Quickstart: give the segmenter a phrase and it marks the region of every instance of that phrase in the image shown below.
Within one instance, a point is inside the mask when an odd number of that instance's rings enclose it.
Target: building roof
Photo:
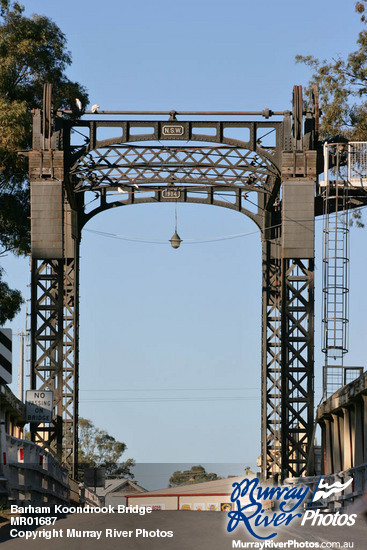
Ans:
[[[245,476],[239,476],[237,477],[233,477],[222,479],[205,482],[188,484],[186,485],[181,485],[174,487],[166,488],[158,490],[144,492],[144,496],[167,495],[167,496],[181,494],[226,494],[230,495],[233,490],[232,484],[236,482],[239,483],[243,480]],[[127,496],[136,496],[138,495],[131,494],[127,492]]]
[[[105,482],[105,487],[97,487],[95,492],[99,497],[106,496],[111,493],[116,492],[130,494],[146,492],[146,489],[145,489],[136,483],[128,479],[124,478],[113,478],[111,479],[107,478]]]

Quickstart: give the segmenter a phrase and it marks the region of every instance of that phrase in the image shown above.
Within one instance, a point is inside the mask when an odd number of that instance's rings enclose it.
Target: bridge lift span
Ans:
[[[266,109],[261,112],[85,112],[83,118],[74,118],[70,112],[53,111],[50,84],[44,86],[43,109],[33,111],[33,149],[28,152],[31,189],[32,290],[31,297],[31,388],[54,390],[54,418],[50,425],[34,425],[31,437],[66,465],[74,477],[77,473],[78,423],[78,360],[79,246],[83,227],[95,215],[111,208],[144,203],[169,202],[199,203],[233,209],[249,217],[262,231],[262,442],[261,467],[263,477],[301,476],[312,472],[312,445],[314,421],[314,220],[316,215],[322,215],[324,200],[317,184],[317,175],[323,171],[323,149],[318,137],[319,108],[316,88],[311,108],[304,110],[301,85],[293,88],[292,111],[276,112]],[[348,209],[367,203],[367,198],[350,190]],[[88,197],[91,193],[95,199],[90,206]]]

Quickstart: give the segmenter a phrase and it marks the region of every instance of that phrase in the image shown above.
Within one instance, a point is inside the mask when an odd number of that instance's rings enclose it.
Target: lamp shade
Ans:
[[[171,244],[171,246],[175,249],[179,248],[182,241],[182,240],[179,236],[176,230],[170,240]]]

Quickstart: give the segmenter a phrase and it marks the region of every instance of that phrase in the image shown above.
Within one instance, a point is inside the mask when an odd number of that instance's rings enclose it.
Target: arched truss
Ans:
[[[32,426],[33,439],[56,455],[75,475],[77,467],[78,385],[78,300],[79,245],[82,227],[95,215],[110,208],[135,204],[179,201],[215,205],[239,211],[251,218],[262,231],[263,261],[262,292],[263,299],[262,332],[262,471],[264,476],[302,475],[308,470],[313,423],[313,249],[294,253],[287,246],[301,226],[291,217],[297,217],[305,204],[291,190],[293,183],[301,183],[307,194],[308,209],[313,212],[316,158],[320,151],[317,140],[315,111],[306,113],[304,135],[302,131],[302,94],[297,89],[293,101],[299,106],[291,113],[285,110],[282,121],[178,121],[172,113],[169,120],[74,120],[62,112],[52,117],[50,89],[46,87],[44,109],[34,113],[33,149],[29,152],[32,216],[32,288],[31,337],[32,389],[53,389],[55,394],[54,421],[50,426]],[[289,206],[284,215],[279,191],[283,184],[289,188]],[[250,113],[268,118],[271,113],[267,110],[262,113]]]
[[[191,122],[150,123],[150,133],[135,133],[142,130],[141,122],[124,122],[118,129],[112,128],[119,136],[98,140],[93,137],[106,128],[106,123],[93,123],[92,127],[84,121],[78,127],[78,133],[88,143],[69,147],[72,151],[69,171],[70,187],[76,195],[85,194],[83,208],[82,225],[98,213],[108,209],[131,204],[166,202],[184,202],[210,204],[236,210],[248,216],[261,228],[261,216],[257,211],[258,195],[265,194],[270,196],[274,190],[275,184],[280,179],[279,156],[276,145],[281,140],[282,122],[237,123]],[[226,137],[232,132],[249,136],[247,141]],[[273,146],[262,145],[262,141],[272,134]],[[183,135],[163,134],[178,128]],[[87,197],[90,193],[94,193],[94,201]],[[125,135],[127,142],[122,141]]]

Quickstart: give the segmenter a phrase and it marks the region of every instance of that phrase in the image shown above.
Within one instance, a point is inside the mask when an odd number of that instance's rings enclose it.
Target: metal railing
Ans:
[[[342,387],[352,382],[363,374],[365,368],[361,367],[357,367],[338,365],[324,365],[323,368],[323,384],[324,392],[323,399],[326,400],[327,399],[336,392]]]
[[[16,438],[4,433],[0,426],[1,453],[0,466],[0,500],[26,505],[31,504],[45,503],[56,504],[69,503],[101,507],[101,501],[98,496],[84,485],[69,477],[69,471],[60,465],[55,458],[39,446],[30,441]]]
[[[96,493],[93,492],[86,487],[85,488],[84,484],[80,486],[79,494],[80,500],[80,504],[85,505],[93,506],[97,506],[98,507],[103,505],[103,504],[102,500],[98,497]]]
[[[333,493],[325,499],[321,499],[311,504],[310,508],[319,508],[330,511],[336,511],[352,504],[355,500],[363,495],[367,489],[367,463],[355,467],[347,470],[332,474],[319,476],[313,476],[298,478],[289,478],[284,482],[291,485],[296,484],[308,486],[310,488],[309,497],[307,499],[306,506],[309,507],[321,476],[324,483],[327,483],[329,487],[337,482],[343,485],[353,478],[353,483],[341,491]]]
[[[68,470],[60,465],[53,457],[39,446],[32,442],[16,438],[7,434],[2,436],[1,455],[1,465],[9,500],[19,503],[68,503],[70,491]]]

